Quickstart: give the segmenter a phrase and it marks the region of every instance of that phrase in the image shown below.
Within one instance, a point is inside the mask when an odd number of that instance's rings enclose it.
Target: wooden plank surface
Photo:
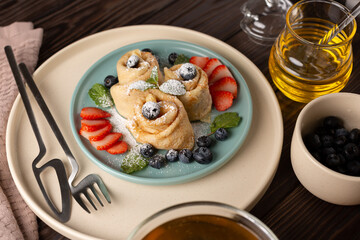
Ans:
[[[178,1],[174,0],[159,0],[155,1],[135,0],[129,1],[119,0],[3,0],[0,3],[0,25],[4,26],[16,21],[32,21],[36,26],[44,29],[44,36],[39,58],[38,66],[55,53],[70,44],[89,35],[105,30],[123,26],[143,24],[160,24],[178,26],[188,28],[211,35],[229,44],[247,56],[264,74],[272,85],[280,104],[284,122],[284,138],[283,149],[278,170],[274,179],[267,192],[251,212],[269,226],[280,239],[360,239],[360,231],[358,227],[360,223],[360,206],[344,207],[327,203],[315,197],[301,186],[293,171],[290,162],[290,143],[296,119],[304,104],[294,102],[288,99],[272,84],[268,69],[268,60],[270,48],[257,45],[251,42],[240,28],[239,24],[242,17],[240,7],[244,1],[224,0],[220,1],[210,0],[195,1],[187,0]],[[354,50],[354,68],[349,82],[343,91],[360,93],[360,47],[360,36],[356,34],[353,42]],[[39,220],[40,239],[67,239],[56,232]]]

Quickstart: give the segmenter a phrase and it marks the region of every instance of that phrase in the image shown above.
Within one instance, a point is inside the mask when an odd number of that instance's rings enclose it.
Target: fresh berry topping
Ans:
[[[109,132],[110,134],[111,128],[112,130],[112,126],[109,122],[108,125],[104,126],[104,127],[99,129],[95,131],[88,131],[83,127],[80,128],[79,134],[84,137],[91,141],[97,141],[103,139]]]
[[[174,150],[175,149],[171,149],[167,151],[165,155],[166,159],[170,162],[174,162],[178,160],[178,155],[179,155],[178,151]]]
[[[209,85],[210,85],[221,79],[225,77],[232,77],[233,79],[233,76],[229,69],[224,65],[219,65],[221,66],[218,66],[214,69],[209,78]]]
[[[110,121],[106,119],[90,120],[85,119],[81,119],[81,128],[86,131],[92,132],[104,127],[109,124],[110,124]]]
[[[149,164],[151,167],[159,169],[165,166],[167,162],[164,156],[159,154],[157,154],[155,155],[149,159]]]
[[[197,162],[201,164],[209,164],[212,160],[213,159],[213,155],[209,148],[205,147],[198,147],[193,153],[193,157],[195,160]]]
[[[144,157],[148,158],[153,156],[156,152],[156,148],[150,144],[148,143],[144,143],[146,144],[141,145],[140,150],[140,154]]]
[[[108,88],[110,88],[117,83],[118,83],[118,78],[114,76],[110,75],[108,75],[104,80],[104,86]]]
[[[202,57],[198,56],[194,56],[190,58],[189,62],[195,65],[196,65],[202,69],[204,68],[209,60],[209,57]]]
[[[149,101],[150,102],[146,102],[142,107],[142,113],[144,117],[150,120],[156,119],[159,116],[160,112],[160,105],[158,103]]]
[[[95,148],[98,150],[106,150],[112,147],[122,136],[122,134],[120,133],[114,132],[110,132],[112,133],[107,134],[104,138],[98,141],[90,141],[90,142],[94,148]]]
[[[127,143],[124,141],[120,141],[116,142],[113,146],[106,150],[109,153],[114,155],[119,154],[125,153],[127,151],[128,147]]]
[[[111,114],[101,109],[94,107],[86,107],[81,110],[80,117],[84,119],[93,120],[105,118],[107,118],[111,116]]]
[[[224,128],[220,128],[216,130],[215,133],[215,138],[219,141],[223,141],[227,139],[228,135],[228,133],[226,129]]]
[[[190,63],[186,63],[182,65],[179,70],[180,76],[185,80],[189,80],[195,78],[197,73],[196,67],[192,64]]]
[[[226,91],[231,92],[234,98],[236,99],[238,90],[237,89],[237,83],[235,79],[231,77],[225,77],[217,81],[209,87],[210,93],[212,93],[216,91]]]
[[[181,151],[180,149],[179,155],[178,157],[181,162],[184,163],[188,163],[192,162],[193,158],[192,160],[192,151],[188,149],[182,149]]]
[[[174,64],[178,56],[178,54],[174,52],[172,53],[170,53],[168,57],[168,61],[171,65],[175,65]]]
[[[126,65],[129,68],[136,68],[140,61],[140,58],[136,55],[131,55],[128,59]]]
[[[203,69],[206,73],[208,77],[210,76],[215,68],[223,64],[216,58],[213,58],[209,60]]]
[[[212,142],[211,138],[208,136],[204,135],[204,136],[199,137],[196,142],[197,144],[197,146],[202,147],[210,147]]]
[[[225,91],[217,91],[212,93],[212,100],[216,110],[220,111],[224,111],[231,107],[233,103],[233,96],[231,92]]]
[[[153,55],[154,55],[153,51],[149,48],[144,48],[146,49],[142,49],[141,51],[146,52],[148,52],[152,54]]]

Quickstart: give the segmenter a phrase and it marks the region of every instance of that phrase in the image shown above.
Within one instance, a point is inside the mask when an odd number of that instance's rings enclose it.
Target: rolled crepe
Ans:
[[[117,72],[118,76],[119,84],[125,84],[140,80],[145,80],[149,79],[153,68],[157,67],[158,76],[159,80],[159,83],[162,83],[163,79],[159,66],[157,59],[149,52],[144,52],[137,49],[134,50],[130,51],[125,54],[118,60],[117,65]],[[138,56],[140,60],[137,66],[133,68],[127,67],[127,60],[133,55]]]
[[[139,97],[133,107],[134,115],[129,122],[128,128],[136,140],[141,143],[149,143],[158,149],[192,149],[194,146],[194,133],[186,112],[181,101],[175,97],[164,93],[157,89],[149,89],[145,91],[134,89],[130,93]],[[142,107],[147,101],[157,102],[160,106],[160,114],[156,119],[150,120],[144,117],[142,113]]]
[[[194,65],[196,68],[196,75],[193,79],[185,80],[181,77],[179,73],[179,69],[182,65],[181,63],[170,68],[164,68],[165,82],[171,79],[177,80],[181,82],[185,86],[186,92],[184,95],[177,96],[184,106],[188,115],[190,121],[194,121],[199,120],[208,122],[210,118],[210,114],[212,105],[212,101],[209,89],[208,82],[208,78],[206,73],[199,67]]]

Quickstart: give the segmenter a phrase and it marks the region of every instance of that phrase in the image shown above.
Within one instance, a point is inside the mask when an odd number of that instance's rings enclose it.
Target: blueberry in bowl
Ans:
[[[360,204],[360,143],[359,139],[360,127],[360,108],[357,106],[360,101],[360,95],[351,93],[334,93],[322,96],[310,102],[303,108],[298,117],[293,134],[291,145],[291,163],[294,171],[301,184],[314,195],[323,200],[334,204],[343,205],[355,205]]]

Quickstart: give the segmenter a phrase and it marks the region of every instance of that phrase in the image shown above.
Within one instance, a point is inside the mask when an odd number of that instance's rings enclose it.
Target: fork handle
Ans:
[[[19,63],[19,67],[24,77],[24,78],[28,85],[38,104],[49,124],[55,135],[57,139],[64,151],[67,157],[70,162],[72,169],[72,171],[68,180],[70,185],[72,185],[72,183],[79,169],[78,163],[77,163],[60,130],[55,120],[45,102],[31,75],[26,66],[24,63]]]

